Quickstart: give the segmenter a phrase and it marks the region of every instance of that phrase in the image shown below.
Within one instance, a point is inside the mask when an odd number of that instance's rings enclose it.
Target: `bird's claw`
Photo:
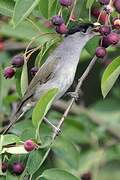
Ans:
[[[68,95],[76,100],[78,100],[79,96],[78,93],[74,92],[68,92],[67,95]]]
[[[60,129],[56,127],[55,130],[57,137],[61,131]]]

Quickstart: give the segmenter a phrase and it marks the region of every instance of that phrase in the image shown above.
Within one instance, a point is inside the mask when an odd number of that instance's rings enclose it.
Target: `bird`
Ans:
[[[90,39],[92,39],[96,34],[96,32],[94,32],[95,27],[93,23],[89,23],[85,24],[80,24],[73,28],[69,29],[67,33],[64,36],[63,40],[49,56],[41,67],[31,81],[17,109],[12,122],[10,123],[3,133],[3,134],[7,132],[12,126],[12,125],[20,119],[30,108],[34,107],[42,95],[50,89],[54,88],[58,88],[58,92],[55,98],[55,102],[56,101],[62,97],[72,84],[74,79],[77,67],[79,62],[80,56],[81,53],[84,47]]]

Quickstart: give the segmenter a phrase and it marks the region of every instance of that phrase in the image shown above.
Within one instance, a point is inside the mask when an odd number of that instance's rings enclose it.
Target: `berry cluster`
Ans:
[[[55,26],[56,32],[60,34],[64,34],[67,33],[68,30],[66,24],[65,26],[64,20],[61,15],[57,15],[53,16],[51,21],[53,26]],[[60,5],[64,7],[68,7],[72,5],[73,1],[74,0],[59,0]]]
[[[23,66],[24,64],[24,57],[21,55],[18,55],[14,56],[11,62],[11,66],[5,68],[4,71],[4,76],[7,80],[8,77],[9,79],[13,77],[15,74],[15,68],[19,68]],[[32,69],[31,67],[31,73],[32,77],[35,76],[36,72],[37,74],[38,68],[37,67],[33,67]]]
[[[104,25],[102,25],[98,30],[101,36],[102,36],[100,42],[100,46],[96,48],[96,55],[98,58],[102,58],[105,57],[107,52],[106,49],[108,47],[111,45],[115,45],[120,41],[120,37],[117,31],[115,31],[120,29],[120,18],[118,17],[114,18],[112,21],[112,26],[110,22],[110,17],[111,13],[115,10],[118,12],[120,12],[120,0],[112,0],[114,1],[106,0],[99,0],[100,4],[104,5],[103,6],[103,10],[100,11],[99,9],[92,9],[92,15],[98,17],[98,19],[104,23],[106,24]]]
[[[6,67],[4,71],[4,75],[6,79],[8,78],[12,78],[15,74],[15,68],[19,68],[23,66],[24,62],[24,57],[21,55],[18,55],[14,56],[12,60],[11,65],[10,67]]]
[[[5,162],[2,163],[2,168],[1,168],[3,173],[4,173],[8,170],[10,170],[13,174],[18,175],[20,175],[24,170],[24,165],[20,162],[15,162],[11,165],[9,165]]]
[[[100,45],[96,50],[96,56],[100,58],[106,57],[105,56],[107,52],[105,48],[109,47],[111,45],[115,45],[119,42],[120,38],[120,37],[117,33],[113,32],[112,33],[108,26],[102,26],[99,31],[101,33],[102,37],[100,41]]]
[[[17,162],[12,163],[14,164],[9,165],[5,162],[2,163],[2,167],[1,168],[3,173],[4,173],[8,170],[10,170],[13,174],[18,175],[19,175],[24,171],[24,167],[23,163],[19,162],[15,161]],[[26,140],[23,145],[24,145],[24,149],[28,152],[30,152],[36,149],[37,148],[37,144],[31,140],[29,139],[30,140]]]

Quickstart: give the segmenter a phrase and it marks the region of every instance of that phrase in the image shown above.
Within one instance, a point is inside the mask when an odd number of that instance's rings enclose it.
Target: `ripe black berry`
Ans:
[[[7,78],[12,78],[14,76],[15,72],[15,70],[11,67],[7,67],[8,68],[5,68],[4,72],[4,76],[7,80]]]
[[[106,53],[106,49],[103,47],[98,47],[96,50],[96,56],[99,58],[101,58],[105,57]]]
[[[98,16],[100,21],[100,22],[104,23],[108,20],[108,16],[106,12],[105,11],[101,12],[102,11],[96,8],[98,7],[93,7],[91,11],[92,16],[97,17],[98,19]],[[100,15],[101,16],[99,16],[99,15]]]
[[[8,164],[4,162],[2,164],[2,171],[3,173],[7,171],[8,167]]]
[[[56,32],[62,34],[64,34],[68,32],[68,30],[65,24],[64,23],[62,24],[61,25],[56,27]]]
[[[66,6],[67,7],[72,5],[73,0],[59,0],[59,1],[62,6]]]
[[[36,145],[32,140],[28,140],[24,142],[24,146],[25,150],[29,152],[34,150],[36,146]]]
[[[15,162],[12,166],[12,170],[14,174],[15,173],[17,175],[21,174],[24,170],[24,168],[23,164],[19,162]]]
[[[104,26],[100,27],[99,33],[100,31],[101,35],[108,35],[111,31],[110,27],[108,26]]]
[[[37,67],[33,67],[32,69],[31,67],[31,74],[33,78],[38,71],[38,68]]]
[[[120,13],[120,0],[114,0],[114,6],[117,12]]]
[[[120,38],[118,34],[113,32],[112,32],[106,37],[108,38],[108,42],[113,45],[117,44],[119,42]]]
[[[22,65],[23,67],[24,61],[24,57],[21,55],[16,55],[18,56],[14,56],[12,60],[12,65],[17,68],[21,67]]]
[[[110,0],[99,0],[99,1],[102,5],[106,5],[109,4]]]
[[[53,25],[61,25],[64,21],[62,17],[58,15],[52,17],[52,21]]]
[[[103,37],[100,42],[100,45],[103,47],[108,48],[106,47],[110,46],[110,44],[108,40],[108,37],[107,36],[103,36]]]
[[[91,180],[92,178],[92,176],[90,172],[86,173],[85,173],[81,176],[81,180]]]

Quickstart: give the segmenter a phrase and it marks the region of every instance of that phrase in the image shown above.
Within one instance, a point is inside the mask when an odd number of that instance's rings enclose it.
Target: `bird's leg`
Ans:
[[[50,126],[51,126],[53,130],[57,132],[59,135],[60,130],[61,129],[59,129],[54,125],[45,117],[44,118],[44,122]]]
[[[76,101],[80,99],[78,98],[83,95],[83,94],[82,90],[78,90],[80,91],[76,93],[77,92],[68,92],[67,95],[70,96],[70,97],[75,99]]]
[[[79,96],[79,94],[75,92],[69,92],[66,94],[72,98],[75,98],[75,100],[78,100]]]

